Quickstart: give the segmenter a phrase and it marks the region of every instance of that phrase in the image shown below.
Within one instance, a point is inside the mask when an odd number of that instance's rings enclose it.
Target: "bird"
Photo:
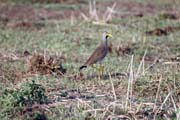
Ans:
[[[93,68],[95,64],[99,62],[100,64],[102,61],[106,56],[108,52],[108,40],[110,37],[114,37],[108,32],[103,32],[102,37],[102,43],[98,46],[87,60],[79,69],[79,71],[80,71],[88,66],[93,66]]]

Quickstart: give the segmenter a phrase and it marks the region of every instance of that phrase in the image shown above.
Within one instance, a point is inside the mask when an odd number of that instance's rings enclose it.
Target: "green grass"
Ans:
[[[112,116],[125,115],[133,119],[133,116],[127,113],[130,111],[136,111],[140,106],[140,108],[137,114],[143,115],[143,112],[152,112],[153,107],[147,105],[137,106],[143,103],[155,103],[159,107],[161,106],[169,92],[173,90],[172,97],[175,103],[179,102],[180,72],[179,74],[180,66],[171,64],[166,65],[165,62],[171,61],[172,57],[178,57],[180,50],[179,46],[180,42],[180,31],[177,31],[166,36],[146,36],[145,31],[151,30],[168,26],[180,26],[180,22],[177,20],[159,20],[158,15],[153,16],[146,16],[141,18],[135,17],[119,18],[115,18],[110,22],[116,26],[109,26],[111,27],[94,25],[91,23],[80,20],[75,21],[74,25],[71,25],[70,20],[62,20],[55,23],[46,23],[46,26],[40,30],[32,31],[34,30],[10,29],[6,29],[0,28],[0,55],[4,56],[0,61],[0,70],[4,72],[0,76],[0,100],[2,100],[3,93],[5,89],[11,89],[18,88],[23,84],[27,84],[33,80],[37,83],[42,85],[45,89],[47,97],[54,103],[60,103],[44,112],[48,119],[63,119],[82,120],[86,118],[97,119],[102,119],[112,115]],[[128,68],[132,58],[132,54],[118,56],[114,50],[120,45],[132,45],[131,49],[134,57],[132,67],[134,74],[136,74],[142,58],[146,50],[147,51],[146,56],[154,58],[158,57],[158,62],[154,64],[151,68],[146,71],[144,75],[140,75],[134,83],[132,89],[133,89],[132,98],[128,102],[129,107],[125,109],[129,76],[118,76],[99,81],[96,77],[91,77],[96,74],[94,69],[90,67],[84,70],[83,73],[85,77],[85,81],[80,78],[76,78],[73,76],[79,76],[79,67],[85,62],[87,58],[101,41],[101,35],[104,30],[112,32],[113,37],[110,41],[113,45],[113,52],[107,56],[103,62],[106,69],[104,74],[115,73],[125,73],[129,75],[130,71]],[[22,72],[27,70],[27,62],[30,57],[22,57],[17,55],[24,53],[22,52],[26,50],[32,53],[42,53],[46,51],[50,54],[63,54],[66,59],[62,64],[67,69],[67,73],[63,76],[49,75],[25,75],[18,80],[15,80],[16,72]],[[177,115],[176,112],[172,106],[172,101],[169,97],[168,100],[164,105],[163,109],[164,114],[172,116],[171,119],[175,118],[173,114]],[[106,107],[114,102],[113,89],[111,82],[113,82],[113,84],[117,98],[114,109],[113,105],[109,106],[108,111],[104,112]],[[145,69],[149,67],[155,61],[151,60],[149,61],[145,61]],[[158,97],[156,98],[160,78],[162,80],[160,85]],[[157,114],[157,120],[166,119],[158,114]],[[96,113],[92,111],[96,109],[105,109]],[[12,106],[7,107],[1,106],[4,109],[13,109]],[[173,113],[169,114],[168,110],[169,106],[172,109]],[[15,60],[13,55],[17,56],[18,60]],[[13,119],[20,119],[18,115]],[[71,97],[76,97],[76,99],[71,99]],[[4,116],[4,114],[2,112],[0,116]],[[31,116],[36,116],[33,112]],[[152,117],[150,114],[146,117]],[[129,108],[130,102],[132,106]],[[91,110],[90,113],[86,110]],[[37,113],[37,116],[42,114]],[[7,119],[7,116],[2,119]],[[22,88],[23,91],[26,87]],[[142,74],[142,68],[140,72]]]

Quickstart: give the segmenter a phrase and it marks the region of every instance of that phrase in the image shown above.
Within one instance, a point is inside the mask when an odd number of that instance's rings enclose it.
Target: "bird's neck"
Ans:
[[[108,46],[108,40],[107,39],[102,42],[107,46]]]
[[[108,39],[106,38],[101,39],[103,40],[103,45],[104,43],[107,47],[108,43]]]

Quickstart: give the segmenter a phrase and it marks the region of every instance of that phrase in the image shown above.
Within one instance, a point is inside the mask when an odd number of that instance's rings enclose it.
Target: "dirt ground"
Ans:
[[[77,9],[62,9],[58,10],[53,8],[51,9],[40,7],[36,7],[32,5],[10,5],[5,3],[1,3],[0,6],[0,24],[2,24],[6,26],[11,28],[22,27],[29,27],[33,26],[34,21],[35,22],[47,20],[56,20],[67,19],[71,18],[72,14],[75,17],[82,17],[79,15],[83,12],[84,13],[88,13],[88,9],[84,7]],[[178,19],[180,18],[180,12],[178,12],[180,8],[174,7],[173,5],[169,4],[163,7],[160,7],[152,2],[153,3],[150,2],[146,4],[144,4],[132,1],[131,2],[127,1],[116,1],[116,7],[114,8],[120,10],[120,12],[113,14],[117,17],[121,17],[121,18],[134,16],[139,17],[140,17],[164,13],[174,15],[175,17],[173,18]],[[97,2],[97,8],[100,7],[102,8],[111,7],[115,2],[111,1],[113,2]],[[71,2],[67,1],[59,1],[61,2],[55,4],[62,4],[67,3],[67,5],[71,5],[74,4],[79,5],[82,1]],[[86,2],[82,4],[88,4],[88,2]],[[124,11],[129,11],[127,12]]]

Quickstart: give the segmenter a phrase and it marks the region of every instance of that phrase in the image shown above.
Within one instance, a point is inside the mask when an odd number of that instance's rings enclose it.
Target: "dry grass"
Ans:
[[[130,1],[126,2],[96,2],[95,0],[89,2],[89,12],[81,12],[81,16],[76,16],[74,12],[71,12],[70,19],[50,22],[51,20],[44,21],[45,26],[40,29],[30,31],[18,28],[0,28],[3,32],[0,33],[0,39],[2,44],[0,44],[0,78],[1,84],[0,99],[5,100],[1,97],[5,89],[19,89],[22,84],[28,83],[32,80],[41,85],[45,88],[45,94],[51,102],[42,104],[33,104],[30,108],[35,109],[42,110],[48,119],[83,119],[87,120],[96,119],[128,119],[141,120],[145,119],[149,120],[172,119],[179,119],[180,115],[180,104],[179,97],[180,93],[179,54],[179,18],[171,19],[172,16],[161,16],[156,12],[157,8],[165,10],[164,4],[160,5],[146,2],[134,2]],[[105,66],[105,70],[102,77],[102,80],[98,80],[96,72],[90,67],[79,73],[78,68],[91,53],[100,41],[101,32],[105,30],[110,31],[114,36],[109,47],[110,53],[103,62]],[[139,11],[149,9],[150,12],[155,11],[151,16],[144,11],[140,17],[136,15],[130,10],[138,8]],[[173,4],[169,6],[177,8]],[[99,7],[102,3],[102,9]],[[130,14],[126,14],[129,10]],[[175,26],[173,27],[165,27],[167,26]],[[18,114],[16,119],[19,119]],[[0,112],[4,109],[3,107]]]

